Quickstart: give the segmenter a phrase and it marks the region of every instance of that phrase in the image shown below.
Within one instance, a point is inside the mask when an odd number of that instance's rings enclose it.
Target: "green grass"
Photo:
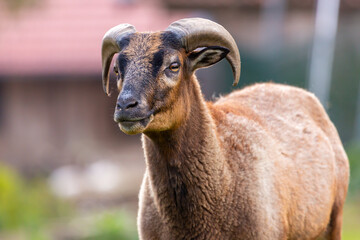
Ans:
[[[72,219],[78,219],[79,215],[68,203],[61,201],[52,194],[45,178],[26,180],[17,172],[10,167],[0,163],[0,239],[43,240],[48,240],[53,239],[53,227],[57,224],[63,224]],[[88,240],[138,240],[135,217],[128,214],[123,210],[114,210],[112,211],[104,211],[90,216],[92,220],[89,225],[85,222],[79,220],[81,228],[86,228],[83,234],[79,231],[79,236],[75,239]],[[74,225],[70,223],[65,231],[78,231]]]
[[[343,224],[342,235],[344,240],[360,240],[360,142],[352,142],[346,147],[346,151],[349,159],[350,165],[350,181],[349,190],[346,203],[344,207],[343,220]]]
[[[9,239],[42,240],[48,240],[53,239],[53,235],[52,228],[57,225],[79,217],[74,210],[68,204],[61,201],[51,194],[45,178],[26,180],[13,169],[0,163],[0,239],[8,240],[7,236],[11,236]],[[82,223],[76,220],[75,222],[80,223],[81,229],[87,229],[83,234],[81,230],[76,239],[85,240],[113,240],[117,239],[136,240],[138,239],[136,228],[135,217],[123,210],[108,210],[90,215],[91,223]],[[350,161],[350,182],[348,198],[344,208],[342,236],[344,240],[360,240],[360,142],[348,145],[346,150]],[[70,224],[65,231],[73,229],[75,232],[77,228]],[[20,236],[14,238],[12,236]]]
[[[68,211],[67,205],[52,195],[44,178],[34,179],[28,182],[24,179],[13,169],[0,163],[0,232],[2,233],[6,232],[24,235],[30,240],[45,240],[50,238],[44,229],[48,223],[55,219],[65,215]]]
[[[360,201],[357,201],[353,200],[351,201],[347,201],[344,208],[343,221],[343,228],[342,232],[343,240],[360,240]]]
[[[138,239],[136,227],[136,220],[125,212],[123,211],[116,212],[106,212],[97,217],[93,225],[93,230],[91,234],[87,237],[82,240],[117,240],[121,239],[132,240],[136,240]]]

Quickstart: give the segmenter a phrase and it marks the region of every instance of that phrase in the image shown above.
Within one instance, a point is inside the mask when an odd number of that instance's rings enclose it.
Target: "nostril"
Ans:
[[[138,102],[136,101],[131,101],[133,102],[129,102],[126,106],[126,109],[133,108],[137,106],[138,104]]]
[[[121,106],[118,102],[116,105],[116,109],[120,110],[121,108]]]
[[[119,110],[124,110],[136,107],[138,105],[138,101],[134,100],[135,101],[129,101],[124,103],[118,102],[116,104],[116,109]]]

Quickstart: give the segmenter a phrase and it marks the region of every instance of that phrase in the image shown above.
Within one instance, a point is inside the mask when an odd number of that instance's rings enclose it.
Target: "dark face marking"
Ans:
[[[121,77],[121,81],[117,84],[119,92],[118,103],[123,105],[133,99],[135,99],[137,103],[136,107],[126,108],[127,116],[133,117],[148,116],[149,113],[153,114],[154,119],[149,131],[156,129],[165,129],[174,125],[173,102],[176,102],[178,98],[178,85],[183,66],[181,45],[179,40],[173,33],[167,32],[154,33],[156,34],[142,33],[134,33],[120,43],[128,46],[121,49],[118,55],[115,68]],[[131,130],[131,134],[140,132],[147,128],[145,125],[141,129]],[[179,195],[186,195],[186,189],[182,188]],[[177,63],[174,68],[173,62]],[[123,131],[128,131],[123,127]]]
[[[149,60],[147,69],[151,71],[151,76],[155,79],[158,75],[161,68],[164,62],[164,56],[166,53],[165,49],[172,49],[179,50],[182,45],[179,36],[172,32],[166,31],[159,34],[158,40],[160,44],[158,46],[158,50],[154,52],[147,56],[146,55],[152,47],[153,43],[147,42],[150,44],[138,44],[147,38],[149,39],[149,34],[144,34],[140,35],[136,34],[130,34],[127,36],[123,37],[119,43],[119,45],[122,50],[119,54],[118,59],[118,68],[120,76],[123,80],[125,78],[125,74],[128,66],[134,64],[130,62],[135,60],[137,66],[137,71],[141,71],[143,69],[143,65],[146,64],[144,61]],[[165,71],[167,77],[170,77],[169,71]],[[137,43],[137,46],[133,46],[133,43]],[[129,48],[130,52],[126,49]],[[133,54],[135,50],[136,54]]]
[[[174,49],[176,50],[180,50],[182,46],[180,38],[180,36],[173,32],[166,31],[161,34],[160,39],[165,47],[169,47]]]
[[[151,63],[152,65],[152,75],[155,79],[160,69],[163,64],[164,53],[164,49],[163,51],[162,49],[155,53]]]
[[[122,37],[122,38],[118,44],[120,48],[120,49],[124,49],[125,48],[129,45],[131,37],[132,37],[133,33],[132,34],[128,34],[127,36]]]
[[[125,54],[121,54],[121,52],[118,57],[118,65],[120,73],[121,78],[124,78],[125,73],[125,69],[128,63],[128,60]]]

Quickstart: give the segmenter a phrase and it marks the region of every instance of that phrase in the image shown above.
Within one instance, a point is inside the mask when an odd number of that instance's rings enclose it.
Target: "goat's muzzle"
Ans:
[[[124,133],[129,134],[135,134],[143,132],[153,119],[153,111],[149,110],[148,106],[142,101],[132,97],[133,96],[126,96],[126,94],[120,94],[117,102],[114,114],[114,121],[118,123],[120,128]]]

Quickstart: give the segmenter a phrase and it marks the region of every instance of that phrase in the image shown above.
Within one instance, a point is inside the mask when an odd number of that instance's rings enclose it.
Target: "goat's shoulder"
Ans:
[[[333,138],[334,134],[327,133],[325,127],[332,125],[323,108],[314,95],[300,88],[280,84],[266,83],[253,85],[240,90],[235,91],[228,95],[219,99],[214,103],[209,103],[208,105],[216,126],[219,137],[226,145],[229,142],[238,142],[234,145],[250,146],[246,152],[253,154],[256,149],[274,150],[291,156],[300,151],[315,153],[319,150],[310,144],[317,139],[323,139],[316,147],[329,148],[329,138]],[[308,143],[309,146],[304,147],[304,143]]]
[[[226,152],[228,159],[236,158],[240,160],[236,163],[241,165],[240,168],[245,168],[250,166],[253,159],[264,161],[267,159],[260,157],[263,151],[268,151],[265,149],[275,149],[277,146],[270,147],[274,145],[273,136],[268,128],[266,120],[262,114],[258,112],[254,104],[249,104],[247,95],[252,95],[245,92],[249,89],[247,88],[235,91],[228,95],[220,98],[213,103],[209,101],[208,106],[210,112],[216,126],[216,131],[220,144]]]
[[[231,113],[235,115],[249,119],[258,123],[263,126],[268,125],[268,121],[274,119],[285,118],[288,122],[295,119],[309,120],[313,121],[316,125],[326,127],[331,123],[324,109],[316,97],[311,93],[303,89],[282,84],[268,83],[263,83],[259,84],[255,84],[240,90],[235,91],[224,97],[221,97],[209,108],[216,109],[212,110],[215,121],[219,118],[221,118],[221,113],[226,114]]]
[[[287,106],[291,107],[292,105],[302,103],[303,106],[308,107],[317,107],[321,106],[319,102],[315,96],[311,93],[303,89],[296,87],[282,84],[270,83],[261,83],[248,86],[243,89],[237,90],[224,97],[220,97],[214,104],[222,109],[222,106],[235,103],[233,107],[236,108],[238,104],[249,106],[247,107],[256,108],[262,106],[266,109],[272,111]]]

